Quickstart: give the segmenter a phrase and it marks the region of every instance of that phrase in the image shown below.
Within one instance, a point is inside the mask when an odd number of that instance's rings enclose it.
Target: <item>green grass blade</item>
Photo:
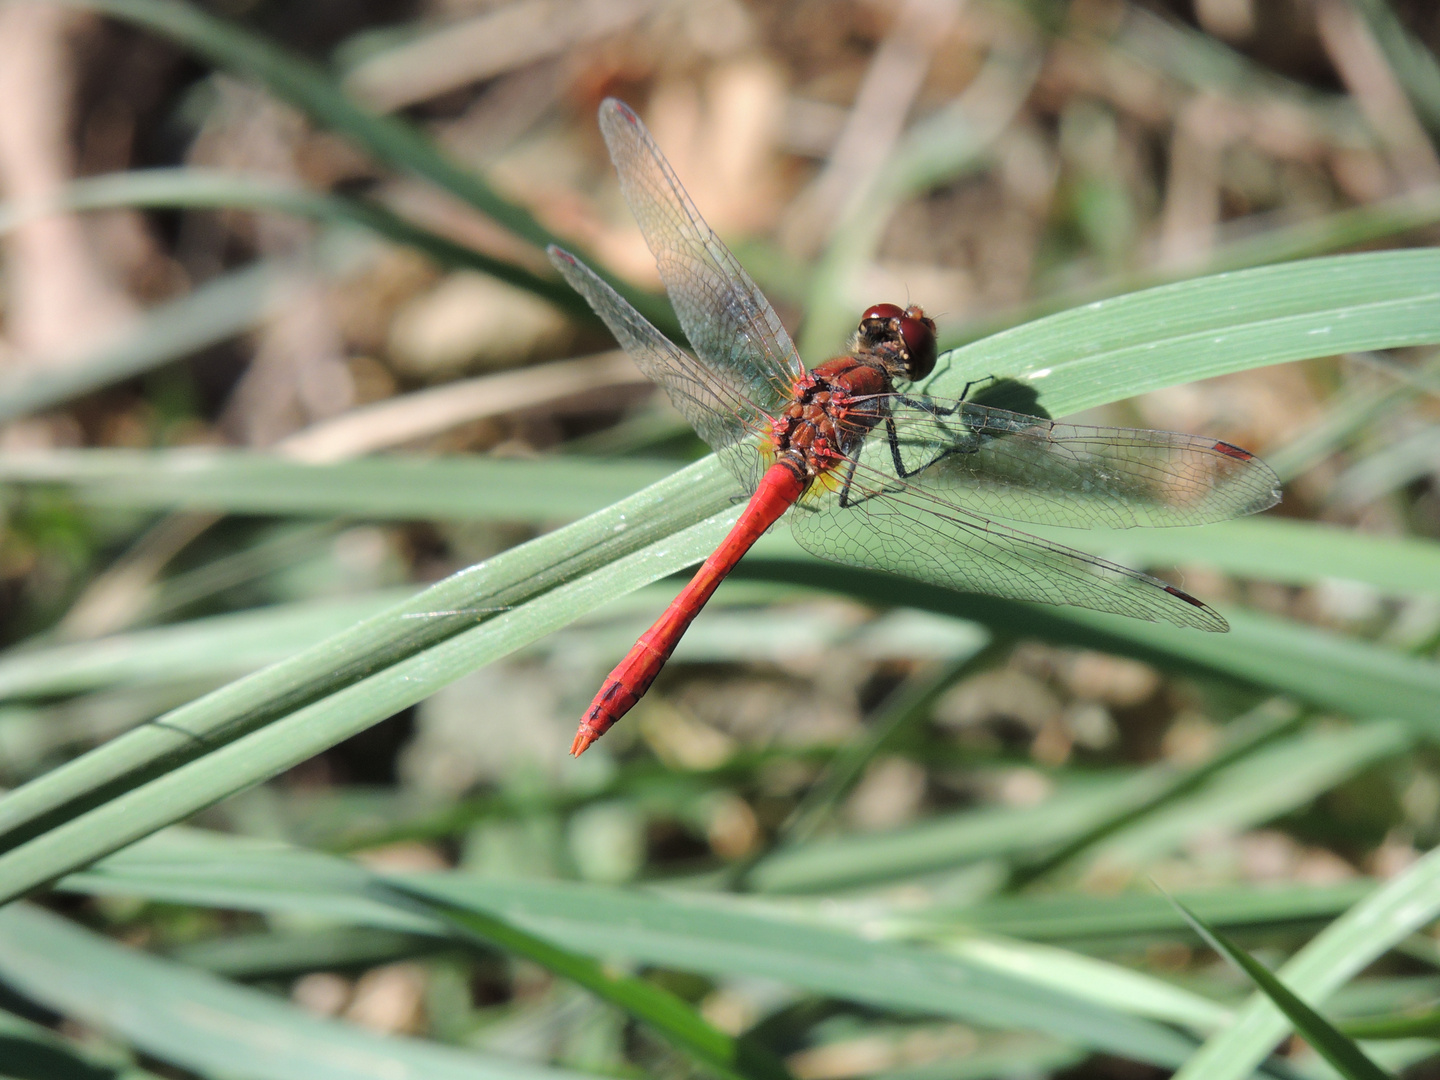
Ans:
[[[944,936],[936,942],[946,953],[986,967],[1024,977],[1055,990],[1132,1015],[1148,1018],[1198,1031],[1212,1031],[1223,1026],[1232,1017],[1229,1010],[1208,997],[1131,968],[1049,945],[1032,944],[970,934]]]
[[[463,936],[485,942],[525,958],[578,985],[645,1022],[675,1046],[722,1075],[737,1078],[784,1080],[790,1076],[783,1063],[758,1044],[729,1036],[712,1027],[689,1006],[661,987],[634,977],[607,974],[595,960],[557,946],[489,912],[450,903],[438,902],[428,893],[396,885],[383,891],[399,893],[398,906],[412,906],[431,914]]]
[[[237,24],[219,19],[197,6],[177,0],[49,0],[94,11],[140,25],[191,50],[220,67],[257,81],[278,97],[304,112],[317,124],[341,134],[385,164],[431,181],[539,248],[558,243],[595,265],[574,243],[549,232],[527,210],[499,196],[478,175],[448,157],[424,133],[400,118],[376,114],[357,105],[328,74],[305,58],[289,52]],[[606,280],[657,325],[674,326],[668,307],[653,296],[612,278]]]
[[[355,865],[296,847],[174,826],[59,882],[58,889],[85,894],[141,897],[169,903],[304,916],[305,920],[432,934],[440,932],[436,921],[384,904],[358,886]],[[867,907],[887,935],[925,939],[967,931],[1052,942],[1144,934],[1174,936],[1188,925],[1165,899],[1153,894],[1127,893],[1114,896],[1044,895],[1005,898],[956,907],[941,905],[917,910],[908,904],[891,912],[872,902]],[[1184,902],[1215,925],[1265,930],[1332,919],[1379,889],[1373,880],[1355,880],[1327,886],[1278,886],[1261,890],[1233,887],[1179,893]],[[734,898],[725,908],[732,913],[774,920],[773,902]],[[661,956],[662,939],[639,938],[633,946],[637,960]],[[635,895],[617,890],[568,885],[553,887],[609,897]],[[784,912],[820,914],[809,901],[788,900]],[[606,930],[597,926],[595,941],[603,941]],[[550,886],[538,881],[532,888],[543,891]],[[665,894],[650,893],[657,903]]]
[[[211,976],[113,944],[39,908],[17,903],[0,912],[0,972],[8,986],[51,1009],[120,1036],[159,1059],[208,1075],[232,1076],[243,1063],[243,1075],[258,1080],[381,1080],[398,1076],[422,1076],[429,1080],[580,1080],[581,1074],[395,1036],[377,1034],[347,1023],[317,1018],[267,993],[238,987]]]
[[[1301,1035],[1347,1080],[1394,1080],[1367,1057],[1356,1044],[1307,1005],[1278,978],[1222,934],[1209,926],[1178,902],[1171,900],[1205,942],[1243,971],[1290,1020]]]
[[[1435,919],[1440,910],[1440,851],[1435,849],[1345,913],[1311,941],[1277,972],[1288,985],[1304,987],[1309,1003],[1318,1004],[1390,948]],[[1267,998],[1256,996],[1239,1011],[1233,1025],[1210,1039],[1176,1075],[1176,1080],[1245,1080],[1289,1029],[1286,1019]]]
[[[8,371],[0,379],[0,422],[53,406],[89,391],[126,379],[243,333],[260,321],[284,292],[293,272],[269,262],[225,275],[199,287],[190,294],[154,307],[115,337],[61,363]]]

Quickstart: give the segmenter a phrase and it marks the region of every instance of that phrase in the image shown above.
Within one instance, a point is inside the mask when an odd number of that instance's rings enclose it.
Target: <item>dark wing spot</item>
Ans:
[[[1203,602],[1183,591],[1173,586],[1167,585],[1164,588],[1166,592],[1198,608],[1204,608],[1207,606]]]
[[[1238,460],[1247,461],[1252,459],[1254,455],[1244,449],[1222,441],[1217,441],[1214,445],[1213,449],[1218,452]]]

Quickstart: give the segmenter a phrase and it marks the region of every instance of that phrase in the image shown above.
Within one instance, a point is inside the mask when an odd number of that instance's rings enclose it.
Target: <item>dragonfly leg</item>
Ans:
[[[852,457],[848,462],[844,480],[839,495],[839,504],[843,509],[852,505],[849,498],[853,481],[858,465],[858,459]]]
[[[954,445],[941,451],[932,458],[913,468],[907,468],[902,457],[900,440],[893,418],[887,417],[885,421],[886,435],[897,477],[904,480],[931,467],[944,458],[954,454],[965,454],[977,452],[980,447],[978,440],[971,446]],[[956,409],[936,410],[940,416],[952,414]],[[923,407],[922,403],[916,402],[916,406]]]
[[[957,400],[957,404],[949,407],[940,406],[935,400],[926,398],[914,398],[901,394],[896,394],[893,399],[900,403],[938,417],[951,416],[958,412],[964,403],[964,396]],[[985,380],[977,380],[966,384],[966,391],[977,382]]]

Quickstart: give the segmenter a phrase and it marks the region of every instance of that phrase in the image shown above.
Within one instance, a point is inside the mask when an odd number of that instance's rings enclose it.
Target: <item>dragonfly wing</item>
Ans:
[[[585,298],[647,378],[663,387],[673,404],[740,481],[754,487],[765,464],[760,454],[744,443],[767,422],[767,418],[727,373],[705,365],[674,344],[592,270],[568,252],[552,245],[546,253],[568,283]]]
[[[800,545],[822,557],[845,565],[881,569],[949,588],[1025,601],[1073,605],[1153,622],[1162,621],[1213,632],[1228,631],[1228,624],[1216,611],[1165,582],[1105,560],[1014,530],[930,497],[925,491],[893,484],[859,504],[842,507],[834,494],[791,510],[792,529]]]
[[[860,454],[868,470],[908,478],[909,486],[924,489],[940,500],[981,514],[1017,521],[1073,527],[1113,527],[1198,525],[1262,511],[1280,500],[1278,477],[1264,462],[1230,443],[1181,433],[1060,423],[967,402],[898,396],[892,401],[893,422],[875,427]]]
[[[619,176],[622,191],[656,259],[660,276],[686,335],[703,362],[737,379],[759,405],[774,412],[788,399],[794,380],[804,374],[797,353],[777,314],[737,260],[703,220],[655,142],[634,112],[616,99],[607,99],[600,108],[600,126]]]

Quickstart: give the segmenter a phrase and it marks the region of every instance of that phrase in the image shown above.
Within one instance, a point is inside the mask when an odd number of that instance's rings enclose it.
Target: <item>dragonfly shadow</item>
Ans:
[[[1010,378],[992,378],[981,382],[967,398],[969,402],[986,407],[1002,409],[1043,420],[1053,419],[1039,402],[1039,393],[1033,385]]]

